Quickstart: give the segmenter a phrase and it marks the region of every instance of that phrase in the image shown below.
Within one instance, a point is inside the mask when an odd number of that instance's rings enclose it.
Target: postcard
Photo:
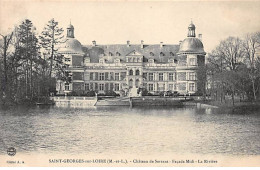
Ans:
[[[260,22],[260,1],[143,1],[103,0],[99,1],[75,0],[0,0],[0,151],[0,167],[260,167]]]

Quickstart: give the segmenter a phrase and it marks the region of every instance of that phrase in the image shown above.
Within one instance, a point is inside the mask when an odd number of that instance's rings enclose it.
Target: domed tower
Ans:
[[[178,90],[180,93],[189,94],[195,94],[193,93],[201,94],[204,92],[205,86],[205,75],[203,70],[205,63],[205,57],[206,53],[205,53],[203,44],[200,39],[196,37],[195,29],[196,29],[195,25],[191,22],[191,23],[188,27],[188,31],[187,38],[186,38],[181,42],[178,54],[179,62],[177,68],[176,66],[178,85]]]
[[[75,38],[74,33],[74,26],[70,23],[67,28],[67,32],[65,41],[61,45],[58,51],[63,57],[63,62],[68,66],[66,70],[65,69],[67,76],[72,77],[67,79],[71,81],[63,81],[59,80],[56,85],[56,89],[60,94],[72,92],[70,91],[81,91],[84,83],[83,77],[84,71],[83,63],[84,55],[85,55],[82,49],[82,46],[80,42]],[[73,68],[77,68],[77,71],[73,71],[76,70]]]
[[[179,55],[180,54],[198,54],[205,55],[204,47],[200,39],[196,38],[196,36],[195,29],[196,29],[195,25],[191,22],[191,23],[188,28],[188,34],[186,39],[184,39],[180,45]]]
[[[70,24],[69,24],[67,28],[67,34],[65,42],[60,46],[62,47],[58,50],[59,52],[59,53],[64,55],[67,54],[71,56],[72,55],[84,55],[84,52],[83,52],[81,43],[76,39],[75,40],[74,31],[74,26]]]

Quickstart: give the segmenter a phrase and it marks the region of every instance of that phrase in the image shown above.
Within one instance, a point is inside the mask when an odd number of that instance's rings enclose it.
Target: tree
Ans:
[[[226,92],[230,92],[232,95],[232,101],[234,106],[234,95],[236,91],[237,79],[237,70],[238,66],[242,63],[243,55],[244,57],[244,52],[242,40],[236,37],[228,37],[228,38],[220,42],[220,43],[216,48],[209,56],[210,56],[209,61],[209,70],[214,78],[215,78],[213,86],[217,88],[221,95],[221,101]]]
[[[3,83],[0,84],[4,84],[2,86],[1,92],[2,90],[2,92],[1,96],[5,96],[9,94],[6,94],[6,88],[8,83],[8,79],[7,64],[8,52],[11,42],[13,35],[13,31],[12,33],[8,35],[4,35],[0,34],[2,36],[3,40],[3,45],[1,45],[1,55],[3,59],[3,68],[1,69],[1,73],[3,70],[4,75],[4,79]]]
[[[33,87],[34,83],[33,79],[33,75],[35,72],[37,60],[39,59],[39,53],[38,39],[35,34],[36,29],[31,21],[27,19],[26,18],[18,28],[17,32],[16,43],[15,47],[16,51],[15,51],[18,56],[16,57],[21,57],[19,62],[23,63],[24,68],[23,68],[25,80],[25,97],[30,96],[30,99],[32,99],[34,94],[34,89]]]
[[[257,33],[251,33],[246,35],[243,44],[243,48],[245,51],[245,63],[247,63],[249,69],[248,73],[250,80],[252,84],[252,88],[253,96],[254,100],[256,100],[256,93],[258,92],[259,88],[259,82],[256,81],[259,80],[260,76],[260,73],[258,69],[257,68],[258,63],[259,65],[260,59],[259,61],[259,56],[256,55],[257,50],[260,50],[260,32],[255,32]]]
[[[63,36],[62,34],[64,30],[63,29],[58,27],[58,22],[57,22],[53,19],[51,19],[46,26],[45,26],[41,36],[40,37],[41,42],[40,43],[41,45],[45,50],[49,56],[50,62],[49,78],[51,79],[53,70],[53,67],[61,62],[61,56],[58,55],[57,51],[57,47],[62,41]],[[56,63],[52,62],[55,61],[56,61]]]

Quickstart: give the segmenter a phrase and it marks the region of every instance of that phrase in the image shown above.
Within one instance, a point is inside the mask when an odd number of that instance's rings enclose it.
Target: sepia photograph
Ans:
[[[260,167],[260,11],[260,1],[193,1],[105,0],[0,0],[0,167]]]

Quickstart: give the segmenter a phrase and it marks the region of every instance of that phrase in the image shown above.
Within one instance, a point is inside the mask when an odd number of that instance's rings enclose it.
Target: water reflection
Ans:
[[[76,108],[58,108],[53,105],[48,107],[22,108],[18,108],[10,110],[0,111],[0,154],[5,154],[8,147],[13,146],[20,152],[29,153],[34,152],[41,153],[65,153],[69,154],[88,153],[112,153],[117,154],[128,153],[141,154],[146,155],[151,154],[170,153],[175,154],[184,153],[213,154],[238,155],[253,155],[260,154],[260,140],[259,113],[252,111],[248,114],[235,114],[226,110],[214,109],[177,108],[161,107],[148,108],[140,107],[135,108],[123,107],[106,107]]]

